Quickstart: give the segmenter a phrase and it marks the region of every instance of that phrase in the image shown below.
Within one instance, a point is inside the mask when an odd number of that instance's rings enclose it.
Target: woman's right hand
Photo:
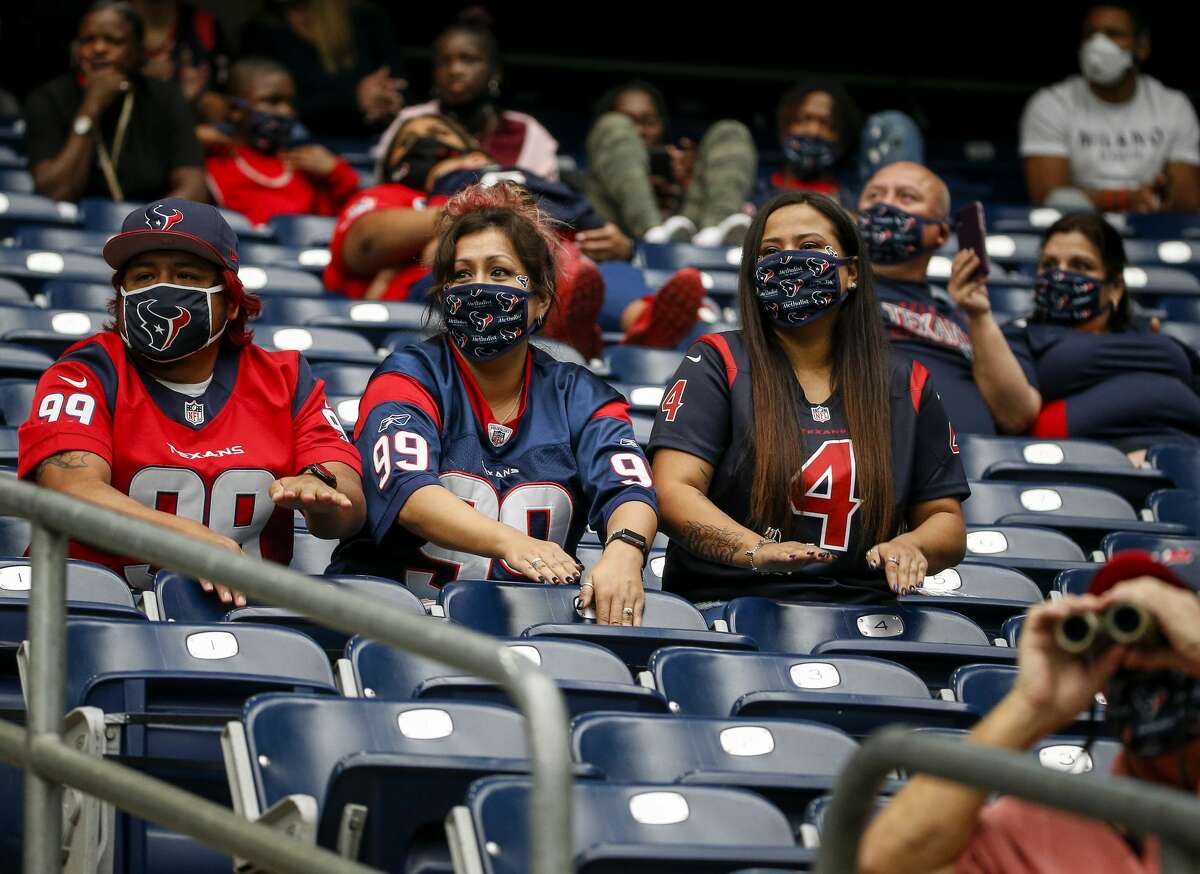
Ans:
[[[199,583],[203,591],[207,593],[215,592],[220,601],[240,608],[246,606],[247,601],[244,595],[224,585],[200,578]],[[242,554],[240,544],[230,538],[213,531],[205,526],[201,526],[204,533],[198,532],[199,537],[216,547]]]
[[[560,547],[553,543],[523,535],[513,529],[513,534],[504,548],[500,559],[514,572],[522,574],[534,581],[546,584],[568,584],[579,582],[582,567]]]
[[[764,544],[755,551],[753,559],[753,568],[762,573],[794,572],[806,569],[815,563],[831,563],[836,556],[813,544],[789,541],[780,543],[769,542]]]
[[[953,260],[951,274],[947,287],[947,291],[959,307],[970,318],[979,318],[990,313],[991,309],[986,282],[986,276],[979,272],[981,265],[980,257],[971,249],[964,249],[959,251]]]
[[[119,94],[128,91],[130,84],[124,72],[112,67],[100,69],[88,74],[80,113],[92,116],[94,121],[98,121],[98,116],[103,113]]]

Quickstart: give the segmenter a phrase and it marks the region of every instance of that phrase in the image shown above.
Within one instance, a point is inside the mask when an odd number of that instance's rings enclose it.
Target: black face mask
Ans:
[[[399,160],[390,167],[385,174],[387,182],[403,184],[422,191],[426,189],[429,174],[436,165],[449,158],[460,156],[464,150],[432,137],[421,137],[416,139],[402,155]]]

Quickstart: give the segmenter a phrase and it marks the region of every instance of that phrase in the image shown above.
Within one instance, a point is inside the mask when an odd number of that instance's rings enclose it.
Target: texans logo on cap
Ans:
[[[145,213],[146,226],[154,230],[167,231],[184,218],[183,213],[178,209],[173,209],[168,213],[163,204],[157,204],[148,208]]]
[[[493,316],[489,314],[481,314],[478,312],[472,312],[468,315],[470,321],[477,331],[482,332],[486,330],[491,325],[494,320]]]
[[[191,322],[191,311],[175,306],[176,314],[169,317],[164,316],[156,312],[152,308],[158,301],[152,298],[137,303],[136,312],[141,322],[140,327],[150,338],[149,346],[156,351],[162,352],[169,349],[184,327]]]

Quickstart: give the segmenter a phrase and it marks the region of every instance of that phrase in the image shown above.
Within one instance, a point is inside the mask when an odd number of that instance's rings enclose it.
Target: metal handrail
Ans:
[[[1163,874],[1195,873],[1200,855],[1200,802],[1194,796],[1134,779],[1111,777],[1082,778],[1043,767],[1023,754],[961,741],[924,735],[902,727],[888,727],[872,735],[857,750],[842,771],[824,819],[816,874],[851,874],[857,870],[858,842],[877,792],[888,774],[897,767],[985,790],[995,791],[1123,826],[1138,834],[1157,834],[1162,841],[1161,858]]]
[[[533,874],[560,874],[571,869],[571,772],[567,712],[561,692],[547,674],[493,638],[449,623],[423,619],[359,593],[285,569],[59,493],[6,477],[0,479],[0,514],[27,518],[33,523],[32,580],[29,615],[31,685],[26,729],[0,722],[0,757],[29,767],[26,785],[25,872],[35,874],[60,870],[61,798],[63,782],[216,848],[280,871],[362,874],[374,870],[296,842],[164,783],[109,762],[95,760],[64,747],[61,740],[65,658],[66,537],[232,587],[263,602],[290,608],[325,626],[431,657],[501,685],[524,714],[532,771],[530,826]]]

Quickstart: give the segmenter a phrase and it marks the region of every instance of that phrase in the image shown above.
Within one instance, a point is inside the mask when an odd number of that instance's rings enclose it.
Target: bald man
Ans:
[[[986,342],[1000,336],[998,326],[981,316],[968,318],[945,290],[933,288],[925,277],[932,254],[949,239],[950,194],[944,182],[927,168],[911,162],[898,162],[881,168],[866,184],[859,201],[860,222],[871,259],[885,327],[892,347],[906,357],[921,362],[929,371],[953,425],[959,432],[995,434],[1006,403],[1006,387],[989,378],[989,394],[985,397],[977,387],[973,343],[975,336]]]

